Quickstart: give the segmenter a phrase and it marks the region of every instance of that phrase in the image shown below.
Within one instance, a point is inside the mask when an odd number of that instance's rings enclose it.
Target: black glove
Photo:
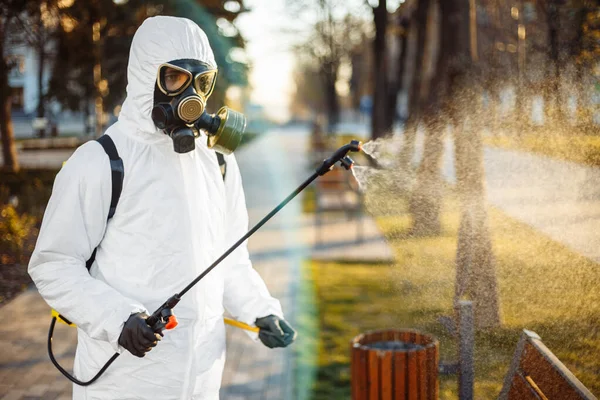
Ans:
[[[118,341],[119,344],[135,356],[140,357],[144,357],[146,352],[147,352],[157,345],[163,335],[156,333],[147,325],[146,320],[148,316],[145,312],[132,314],[125,323],[124,327]]]
[[[256,319],[255,325],[260,328],[259,333],[259,338],[264,345],[270,348],[282,347],[286,347],[292,343],[296,338],[296,332],[286,321],[274,315],[270,315],[268,316]]]

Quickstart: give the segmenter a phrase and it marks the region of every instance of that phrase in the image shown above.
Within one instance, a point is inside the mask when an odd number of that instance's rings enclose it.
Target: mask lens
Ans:
[[[195,81],[194,85],[197,92],[200,94],[205,96],[205,98],[208,98],[212,92],[215,84],[217,72],[215,71],[208,71],[199,74],[195,77]]]
[[[175,95],[179,93],[185,89],[189,84],[191,80],[191,74],[187,71],[169,66],[163,64],[159,71],[160,86],[164,93],[168,95]]]

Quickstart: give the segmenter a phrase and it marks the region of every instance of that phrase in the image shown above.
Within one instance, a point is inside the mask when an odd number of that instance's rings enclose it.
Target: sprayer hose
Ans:
[[[92,379],[86,382],[80,381],[68,373],[65,369],[60,366],[58,362],[55,358],[52,349],[52,339],[55,325],[57,320],[56,316],[53,315],[48,335],[48,340],[47,344],[49,356],[51,361],[58,370],[67,378],[74,383],[81,386],[87,386],[91,384],[97,380],[104,372],[117,358],[121,354],[115,353],[99,371]]]

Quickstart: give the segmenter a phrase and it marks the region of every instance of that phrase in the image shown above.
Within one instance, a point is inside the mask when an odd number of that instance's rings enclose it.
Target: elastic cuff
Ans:
[[[255,326],[256,319],[266,317],[272,315],[277,317],[281,320],[284,320],[284,316],[282,311],[280,307],[272,306],[265,309],[250,322],[246,322],[250,324],[250,325]],[[258,333],[249,331],[245,331],[251,339],[256,342],[259,342],[259,338]],[[276,303],[279,304],[279,302]]]
[[[147,309],[141,304],[132,302],[125,304],[113,314],[110,323],[106,325],[108,327],[107,334],[109,341],[115,352],[122,353],[126,350],[118,344],[118,341],[125,323],[132,314],[143,312],[148,313]]]

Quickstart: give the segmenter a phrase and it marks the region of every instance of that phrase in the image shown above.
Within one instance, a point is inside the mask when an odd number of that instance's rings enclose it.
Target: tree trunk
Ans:
[[[483,161],[483,147],[481,133],[474,123],[473,116],[463,114],[465,110],[478,108],[479,95],[472,87],[476,79],[470,45],[469,14],[470,8],[468,0],[443,0],[442,18],[448,18],[447,31],[442,34],[451,37],[451,44],[448,80],[449,85],[447,111],[454,125],[456,174],[461,213],[456,262],[455,302],[464,298],[473,299],[475,306],[475,323],[478,328],[496,327],[501,324],[495,265],[487,213],[487,206],[485,190],[485,175]],[[460,105],[450,102],[454,98],[464,99]],[[469,103],[473,105],[465,107]]]
[[[406,64],[408,52],[408,43],[409,25],[410,21],[403,21],[401,24],[402,34],[401,43],[400,43],[402,51],[399,55],[398,64],[397,89],[394,98],[394,106],[393,111],[396,112],[397,105],[397,101],[398,93],[402,91],[405,85]]]
[[[378,6],[373,9],[374,22],[376,32],[373,44],[374,64],[374,86],[373,105],[371,123],[371,133],[372,139],[376,139],[385,135],[386,108],[387,96],[386,92],[387,74],[387,62],[386,35],[388,15],[387,8],[387,0],[379,0]]]
[[[585,131],[592,125],[591,120],[586,116],[589,114],[587,111],[588,102],[585,95],[583,76],[584,78],[583,61],[579,59],[584,48],[584,38],[585,34],[584,29],[585,20],[588,12],[588,9],[584,4],[577,9],[576,13],[577,35],[576,39],[572,45],[571,52],[571,57],[575,62],[575,81],[576,89],[574,94],[576,97],[576,107],[575,122],[577,126]]]
[[[332,133],[333,128],[339,121],[339,103],[336,89],[337,73],[330,71],[326,71],[324,79],[325,83],[326,100],[327,108],[328,119],[327,128],[327,133]]]
[[[430,0],[419,0],[415,14],[415,21],[417,25],[417,48],[414,73],[409,101],[410,113],[413,114],[414,112],[417,120],[419,119],[419,113],[421,105],[421,98],[423,83],[423,75],[424,63],[427,56],[426,51],[427,24],[430,5]]]
[[[448,67],[448,51],[451,45],[442,33],[448,30],[448,22],[445,18],[441,20],[442,25],[437,38],[440,44],[440,50],[435,66],[435,72],[430,86],[426,105],[421,118],[425,131],[425,138],[422,161],[417,172],[416,183],[410,201],[409,207],[412,219],[411,233],[416,236],[432,236],[441,234],[441,222],[440,218],[442,199],[442,189],[441,164],[444,151],[444,133],[448,123],[442,112],[442,105],[448,101],[446,97],[446,82],[444,72]]]
[[[413,75],[409,95],[409,115],[405,124],[404,135],[404,143],[399,156],[399,160],[398,164],[401,171],[409,171],[410,166],[415,150],[415,146],[418,126],[420,117],[419,114],[423,72],[423,66],[426,55],[425,50],[425,46],[427,30],[427,19],[430,0],[419,0],[414,17],[415,19],[411,26],[417,26],[417,40]]]
[[[2,138],[2,145],[4,164],[4,168],[12,172],[18,172],[20,168],[18,161],[14,137],[13,126],[11,116],[11,110],[12,106],[11,101],[11,96],[0,95],[0,131]]]
[[[461,206],[461,213],[456,262],[457,267],[455,293],[455,302],[465,298],[473,300],[475,304],[475,320],[477,328],[485,328],[499,326],[501,322],[496,274],[496,264],[492,245],[487,213],[487,206],[484,183],[483,148],[481,134],[478,129],[472,126],[472,121],[463,121],[462,125],[457,127],[455,134],[457,183],[459,188],[459,195]]]
[[[4,27],[0,21],[0,133],[2,145],[3,165],[8,171],[15,172],[19,171],[19,166],[16,148],[14,138],[13,126],[11,116],[11,111],[12,107],[10,87],[8,81],[9,68],[4,57]]]
[[[398,47],[397,72],[394,80],[390,83],[388,93],[386,122],[385,123],[384,130],[388,132],[393,131],[394,124],[397,119],[397,109],[398,101],[397,103],[398,96],[403,87],[406,58],[407,54],[408,34],[408,23],[402,21],[398,27],[401,31],[401,38]]]
[[[433,115],[423,116],[423,124],[425,128],[425,139],[424,144],[423,157],[417,173],[415,187],[410,198],[409,208],[412,219],[411,235],[415,236],[433,236],[441,234],[441,222],[440,217],[443,191],[443,185],[441,177],[441,163],[444,150],[444,126],[437,123],[437,116]]]
[[[514,108],[515,117],[511,125],[511,130],[515,135],[520,136],[523,132],[528,130],[531,126],[531,115],[528,111],[530,110],[529,105],[529,101],[528,91],[521,75],[514,80],[515,92],[515,110]],[[523,74],[519,71],[519,75]]]
[[[45,55],[45,44],[41,32],[38,32],[38,86],[38,94],[37,117],[40,118],[44,118],[45,110],[44,81],[43,80],[44,75]],[[46,129],[41,127],[38,131],[38,137],[44,137]],[[39,31],[43,30],[41,21],[40,19]]]
[[[496,136],[500,134],[499,130],[503,127],[504,123],[500,119],[500,109],[501,105],[500,92],[506,85],[505,77],[506,71],[501,62],[502,57],[498,51],[492,51],[491,54],[487,53],[486,58],[488,63],[482,83],[488,97],[488,108],[483,112],[482,119],[486,124],[487,128],[492,135]],[[499,9],[500,5],[499,1],[496,0],[492,3],[495,10],[490,16],[492,30],[487,39],[494,43],[501,41],[504,37],[504,31]]]
[[[560,82],[561,78],[559,46],[558,37],[560,28],[559,13],[558,5],[551,2],[547,5],[548,9],[547,15],[548,19],[549,56],[550,62],[550,67],[548,71],[548,79],[550,92],[549,99],[553,104],[555,120],[559,123],[564,123],[564,114],[562,98],[560,91]]]

